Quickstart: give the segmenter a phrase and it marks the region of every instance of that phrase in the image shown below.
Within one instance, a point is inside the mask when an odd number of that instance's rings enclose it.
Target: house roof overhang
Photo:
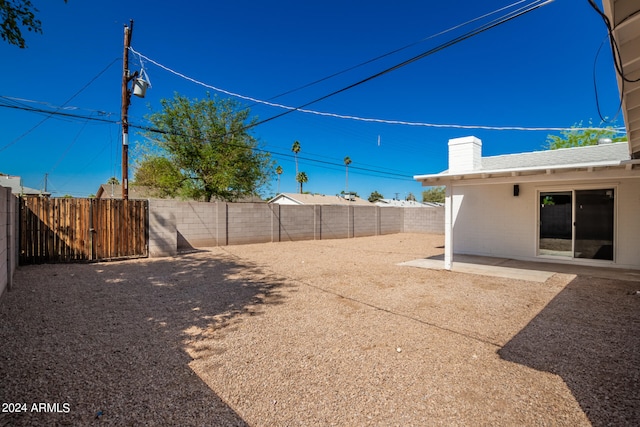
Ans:
[[[301,205],[304,204],[300,201],[286,194],[282,193],[280,193],[268,201],[267,202],[268,204],[275,203],[277,200],[282,199],[286,199],[291,201],[297,204]]]
[[[619,69],[616,73],[629,144],[629,153],[633,159],[640,158],[640,81],[636,82],[625,81],[618,71],[622,71],[627,80],[640,80],[640,5],[637,0],[603,0],[604,12],[610,22],[612,35],[619,51]]]
[[[615,161],[605,161],[563,165],[525,167],[504,169],[487,169],[473,170],[466,172],[450,173],[447,171],[438,174],[420,175],[414,176],[414,179],[421,182],[423,186],[432,186],[446,183],[451,181],[474,180],[483,180],[499,178],[512,178],[516,180],[526,177],[542,176],[572,172],[592,172],[606,170],[616,170],[622,172],[626,171],[631,176],[640,176],[640,159],[631,159],[633,160]]]

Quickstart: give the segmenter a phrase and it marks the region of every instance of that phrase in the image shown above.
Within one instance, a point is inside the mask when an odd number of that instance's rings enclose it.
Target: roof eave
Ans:
[[[507,175],[517,176],[521,174],[548,174],[556,171],[583,170],[588,170],[598,168],[624,168],[635,165],[640,164],[639,160],[627,160],[623,161],[607,161],[565,165],[542,166],[530,167],[501,169],[487,170],[477,170],[452,174],[444,172],[438,174],[422,175],[413,176],[415,180],[421,182],[433,182],[462,179],[466,178],[485,179],[494,178],[497,176],[509,176]]]
[[[620,66],[628,80],[636,80],[640,78],[640,14],[633,14],[637,10],[637,0],[603,0],[604,13],[608,18],[613,28],[612,32],[617,44],[619,51]],[[616,76],[621,100],[621,104],[629,143],[629,153],[632,158],[640,158],[640,81],[635,82],[625,82],[617,71]]]

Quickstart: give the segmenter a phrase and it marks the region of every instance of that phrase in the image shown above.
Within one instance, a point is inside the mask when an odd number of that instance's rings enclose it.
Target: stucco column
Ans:
[[[444,266],[446,270],[451,270],[453,261],[453,193],[452,182],[447,182],[445,189],[445,227],[444,262]]]

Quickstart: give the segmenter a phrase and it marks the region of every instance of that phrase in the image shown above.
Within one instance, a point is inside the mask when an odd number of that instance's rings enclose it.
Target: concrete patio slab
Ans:
[[[640,271],[614,268],[586,266],[545,262],[537,262],[525,261],[503,258],[468,255],[455,255],[451,271],[488,276],[509,278],[543,283],[556,273],[571,274],[603,278],[640,282]],[[400,263],[398,265],[438,270],[444,270],[444,254],[431,257]]]

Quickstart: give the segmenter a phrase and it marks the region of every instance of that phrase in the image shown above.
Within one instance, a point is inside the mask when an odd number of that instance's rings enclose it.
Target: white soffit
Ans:
[[[640,8],[640,0],[603,0],[604,11],[611,22],[614,37],[617,43],[620,53],[622,69],[626,78],[630,80],[640,79],[640,13],[636,13]],[[640,158],[640,82],[632,83],[623,80],[616,71],[620,93],[623,98],[622,105],[629,142],[629,151],[632,158]]]

